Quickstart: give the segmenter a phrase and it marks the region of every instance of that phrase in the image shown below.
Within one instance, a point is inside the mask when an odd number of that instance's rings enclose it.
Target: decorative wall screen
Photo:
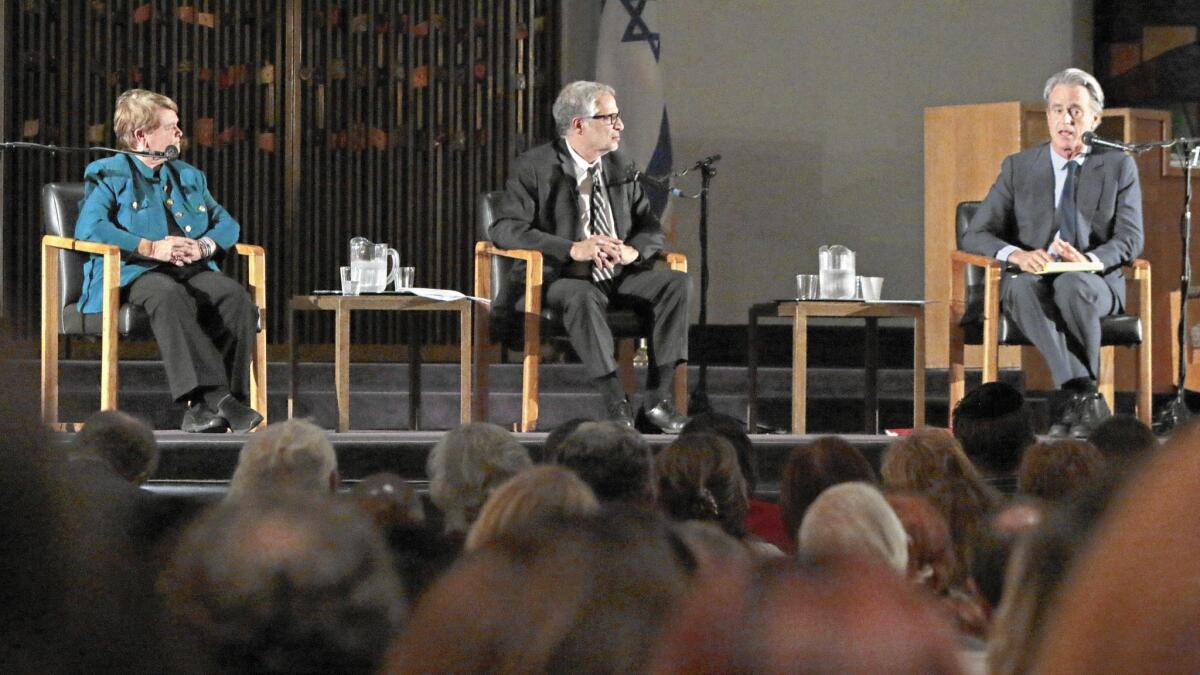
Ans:
[[[417,285],[469,291],[476,194],[501,186],[511,157],[554,132],[548,109],[557,89],[558,2],[551,0],[119,0],[0,0],[0,51],[4,52],[0,138],[70,146],[115,144],[111,126],[112,105],[120,91],[139,85],[175,98],[187,138],[183,158],[206,171],[214,194],[243,224],[243,241],[264,245],[268,252],[270,341],[282,342],[287,298],[298,292],[337,287],[337,265],[346,263],[348,239],[358,234],[396,247],[404,264],[417,267]],[[6,318],[18,336],[31,337],[38,331],[40,189],[48,181],[80,181],[86,161],[102,155],[47,155],[21,151],[3,156],[3,299]],[[408,341],[399,316],[372,312],[355,319],[354,341],[385,344]],[[421,323],[424,341],[445,344],[457,341],[457,322],[431,318]],[[306,334],[325,341],[333,339],[329,321],[306,327]]]

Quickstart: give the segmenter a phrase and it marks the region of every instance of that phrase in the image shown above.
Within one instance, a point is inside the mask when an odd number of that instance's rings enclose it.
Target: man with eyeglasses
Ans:
[[[688,303],[692,285],[686,273],[652,269],[653,261],[663,249],[664,235],[642,187],[631,179],[636,166],[617,151],[623,126],[612,87],[596,82],[578,81],[564,86],[552,108],[560,138],[527,151],[514,161],[499,208],[488,234],[499,247],[534,249],[544,254],[544,305],[561,313],[571,343],[604,401],[604,417],[628,428],[634,425],[632,410],[616,372],[613,337],[604,312],[609,305],[647,308],[654,318],[651,344],[652,364],[645,406],[645,421],[664,432],[677,434],[688,420],[672,407],[671,396],[676,366],[687,360]],[[518,262],[512,273],[523,279],[524,262]]]
[[[1042,354],[1062,395],[1062,411],[1050,431],[1052,435],[1083,437],[1111,413],[1096,388],[1100,345],[1100,319],[1123,311],[1126,285],[1120,268],[1141,253],[1144,241],[1140,185],[1136,162],[1122,152],[1084,145],[1083,135],[1099,126],[1105,95],[1093,75],[1071,67],[1052,76],[1044,87],[1050,141],[1005,158],[997,179],[963,237],[963,249],[1009,263],[1001,282],[1001,308]],[[1050,261],[1099,263],[1100,271],[1038,275]]]

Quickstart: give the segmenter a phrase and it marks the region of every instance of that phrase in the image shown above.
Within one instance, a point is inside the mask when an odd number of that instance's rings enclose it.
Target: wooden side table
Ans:
[[[809,318],[862,318],[866,320],[865,363],[865,427],[877,433],[878,385],[878,318],[907,317],[913,320],[914,342],[913,427],[924,425],[925,401],[925,303],[921,301],[812,301],[780,300],[752,305],[749,312],[748,335],[748,405],[747,426],[751,433],[757,431],[757,326],[760,318],[791,318],[793,323],[792,386],[791,431],[796,434],[806,434],[807,374],[807,330]]]
[[[370,294],[347,296],[336,294],[295,295],[289,304],[288,323],[290,386],[288,413],[290,418],[293,414],[297,389],[296,368],[298,357],[295,314],[299,311],[333,311],[335,315],[335,387],[338,415],[338,432],[348,431],[350,409],[349,382],[350,315],[352,311],[458,311],[460,316],[460,421],[465,424],[471,421],[472,399],[472,322],[473,300],[469,298],[445,301],[433,300],[414,295]],[[419,345],[410,347],[410,423],[415,430],[419,425],[420,406]]]

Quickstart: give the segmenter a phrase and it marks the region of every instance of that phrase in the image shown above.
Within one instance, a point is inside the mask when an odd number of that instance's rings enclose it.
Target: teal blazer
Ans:
[[[116,155],[89,163],[84,174],[84,195],[75,229],[76,239],[115,245],[122,250],[120,285],[124,288],[143,273],[163,263],[135,255],[140,239],[159,240],[168,235],[166,208],[170,209],[179,228],[191,239],[210,237],[223,252],[232,249],[239,239],[240,225],[210,194],[204,172],[180,160],[169,160],[153,171],[138,159],[125,155]],[[99,313],[102,308],[102,256],[94,255],[84,265],[82,293],[78,305],[82,313]],[[213,271],[220,271],[212,259],[206,262]],[[165,204],[168,197],[173,201],[170,207]],[[168,183],[170,187],[169,195],[164,188]]]

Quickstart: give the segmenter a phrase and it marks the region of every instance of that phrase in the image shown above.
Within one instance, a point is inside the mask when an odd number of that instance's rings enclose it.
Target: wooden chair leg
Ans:
[[[267,337],[265,328],[256,332],[254,352],[252,356],[250,390],[250,398],[253,408],[263,416],[263,420],[257,428],[264,428],[268,423],[268,406],[267,365],[268,361],[267,350]]]
[[[686,361],[676,365],[675,376],[673,386],[673,393],[675,401],[675,407],[678,412],[683,415],[687,415],[688,409],[688,375],[687,371],[688,365]]]
[[[536,430],[539,412],[539,377],[540,355],[540,317],[532,314],[532,322],[527,313],[522,374],[522,413],[520,429],[523,432],[531,432]]]
[[[42,249],[42,312],[41,335],[41,411],[43,424],[53,427],[58,424],[59,368],[59,325],[60,321],[58,267],[58,251],[43,244]]]
[[[949,355],[948,378],[949,391],[948,410],[951,416],[958,403],[965,395],[965,348],[961,329],[956,326],[952,326],[949,332]]]
[[[1151,345],[1149,331],[1144,336],[1142,344],[1138,348],[1138,362],[1137,407],[1136,414],[1138,419],[1148,426],[1152,425],[1152,397],[1153,393],[1152,366],[1153,355]]]
[[[1098,378],[1098,389],[1108,405],[1110,411],[1115,411],[1115,377],[1114,373],[1115,357],[1115,346],[1102,346],[1100,352],[1100,360]]]
[[[636,351],[636,341],[631,338],[625,338],[618,341],[617,352],[618,370],[623,389],[628,396],[632,396],[637,390],[637,380],[633,362]]]

